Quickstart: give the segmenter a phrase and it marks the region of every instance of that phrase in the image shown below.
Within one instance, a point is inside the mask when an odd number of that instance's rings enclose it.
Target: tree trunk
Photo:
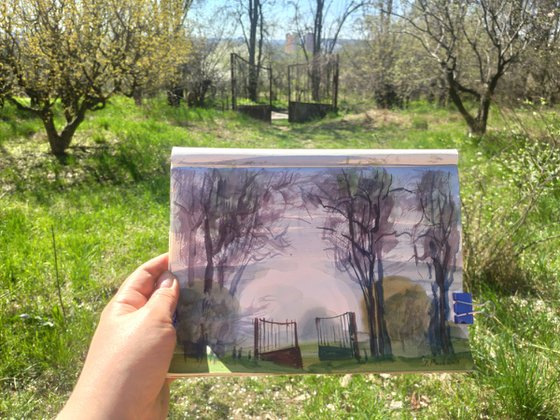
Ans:
[[[249,10],[250,30],[248,44],[249,65],[248,86],[248,95],[250,100],[257,103],[258,95],[258,73],[256,60],[257,52],[257,31],[259,22],[260,10],[260,0],[249,0]]]
[[[217,268],[217,282],[220,290],[222,290],[225,284],[225,269],[224,262],[222,261],[218,263]]]
[[[58,157],[62,157],[66,156],[66,151],[72,140],[74,134],[78,126],[83,120],[83,116],[77,115],[73,121],[65,126],[60,134],[57,132],[54,122],[54,116],[51,109],[41,111],[41,116],[46,132],[52,154]]]
[[[187,276],[187,283],[190,288],[194,285],[195,275],[196,242],[195,241],[195,232],[196,231],[192,230],[189,232],[188,243]]]
[[[379,352],[378,341],[376,331],[376,315],[375,300],[373,292],[373,285],[367,288],[367,294],[365,297],[365,302],[367,314],[368,327],[369,331],[369,335],[370,353],[372,357],[379,357]]]
[[[447,292],[445,289],[445,271],[440,261],[436,258],[433,260],[436,278],[436,282],[438,289],[438,314],[439,316],[437,328],[437,336],[439,336],[439,341],[441,345],[441,352],[445,355],[453,354],[453,348],[446,319],[447,307]]]
[[[321,59],[320,55],[313,56],[311,74],[312,100],[315,102],[320,102],[322,98],[321,97],[320,86],[321,88],[321,75],[322,71],[321,66]]]
[[[318,102],[321,100],[320,95],[321,67],[322,38],[323,22],[324,0],[316,0],[316,7],[313,32],[313,47],[311,76],[312,100]]]
[[[212,289],[213,281],[214,270],[213,257],[213,248],[209,222],[207,218],[204,223],[204,236],[207,263],[206,264],[204,280],[204,293],[210,293]]]
[[[139,87],[135,87],[133,90],[133,91],[132,95],[136,106],[142,106],[143,102],[143,98],[142,89]]]
[[[492,96],[501,75],[500,71],[490,79],[488,86],[483,94],[479,94],[469,89],[461,88],[471,94],[475,95],[478,101],[478,108],[476,117],[474,117],[466,108],[460,95],[459,86],[455,78],[453,70],[448,68],[446,71],[449,95],[452,101],[468,125],[470,133],[476,136],[481,136],[485,134],[487,127],[487,123]]]
[[[248,85],[248,94],[249,100],[255,103],[257,103],[258,99],[258,79],[257,68],[253,66],[250,66],[249,70]]]
[[[376,294],[376,299],[377,317],[379,336],[379,350],[381,356],[392,356],[392,348],[390,336],[389,336],[384,315],[384,305],[383,282],[384,275],[383,268],[383,264],[381,258],[381,251],[377,251],[377,266],[378,272],[377,281],[375,282]]]
[[[452,101],[464,119],[468,126],[469,130],[472,134],[479,135],[478,122],[469,112],[465,107],[456,85],[452,70],[447,69],[446,74],[447,74],[447,78],[449,95]]]

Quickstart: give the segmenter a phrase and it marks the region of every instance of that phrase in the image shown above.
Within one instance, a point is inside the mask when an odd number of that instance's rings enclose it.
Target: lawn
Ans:
[[[488,135],[481,139],[468,137],[463,123],[456,112],[420,102],[403,111],[372,111],[337,116],[306,124],[256,122],[230,112],[168,107],[163,99],[150,100],[138,108],[129,99],[117,97],[103,110],[90,115],[79,129],[68,157],[62,162],[49,155],[41,123],[6,105],[0,112],[0,418],[52,418],[64,404],[77,377],[100,312],[127,274],[142,262],[168,249],[169,157],[172,146],[314,148],[459,148],[464,230],[465,279],[477,302],[489,302],[470,330],[475,372],[399,375],[325,375],[234,378],[194,378],[173,382],[170,418],[243,418],[248,416],[314,418],[442,418],[558,418],[560,414],[560,278],[560,124],[554,111],[522,109],[512,113],[493,111]]]

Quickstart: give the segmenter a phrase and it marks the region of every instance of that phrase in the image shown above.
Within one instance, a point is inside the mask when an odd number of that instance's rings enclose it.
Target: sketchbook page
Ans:
[[[170,268],[180,280],[181,294],[176,315],[177,343],[169,376],[326,373],[460,371],[473,369],[466,325],[454,323],[452,293],[462,290],[461,222],[456,150],[279,150],[174,148],[172,157],[171,192]]]

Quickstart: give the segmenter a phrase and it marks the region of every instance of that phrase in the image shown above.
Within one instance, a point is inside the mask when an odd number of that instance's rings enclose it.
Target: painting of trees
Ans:
[[[176,330],[184,358],[175,362],[189,372],[200,372],[203,347],[210,350],[233,372],[283,372],[288,366],[280,363],[287,350],[304,345],[297,368],[309,372],[368,372],[388,369],[392,371],[425,370],[462,369],[472,366],[466,325],[453,325],[448,299],[451,291],[461,290],[460,221],[457,157],[456,151],[306,151],[278,151],[177,148],[172,158],[171,270],[176,274],[183,289],[177,309]],[[239,358],[240,348],[246,355],[251,348],[252,358]]]
[[[452,173],[444,171],[426,171],[419,182],[416,191],[416,197],[418,209],[421,213],[421,217],[415,228],[417,233],[415,237],[415,253],[418,260],[427,262],[428,266],[433,277],[435,277],[432,287],[433,297],[433,316],[430,331],[433,353],[448,355],[453,354],[453,346],[447,321],[449,312],[448,291],[454,280],[453,274],[455,269],[457,256],[460,250],[460,217],[459,204],[453,193],[452,182]],[[418,244],[422,250],[416,249]]]
[[[186,260],[187,268],[187,285],[191,287],[194,285],[195,277],[195,268],[198,263],[197,256],[198,250],[196,233],[201,226],[204,219],[204,215],[202,209],[202,203],[198,198],[201,187],[196,184],[197,178],[196,172],[190,171],[174,171],[171,178],[173,195],[174,199],[173,203],[176,214],[174,216],[175,220],[180,221],[175,226],[175,235],[179,236],[181,246],[178,252],[178,258]]]
[[[182,343],[184,355],[199,359],[204,357],[205,346],[211,344],[217,353],[227,343],[235,345],[238,333],[243,327],[242,318],[262,311],[263,302],[255,302],[252,306],[240,308],[238,294],[243,280],[249,278],[243,275],[249,265],[270,259],[284,251],[290,244],[286,238],[287,226],[283,218],[284,213],[290,206],[293,195],[291,188],[297,176],[292,173],[255,168],[181,168],[172,171],[172,197],[174,212],[172,216],[172,241],[180,245],[171,257],[182,262],[171,269],[176,270],[180,266],[186,266],[186,285],[189,290],[181,295],[177,325],[178,341]]]
[[[373,357],[391,357],[392,347],[385,320],[383,290],[384,268],[383,262],[384,254],[397,245],[397,233],[390,215],[395,204],[393,184],[393,177],[383,168],[364,168],[362,169],[345,169],[321,174],[317,182],[317,190],[312,195],[312,202],[328,214],[322,228],[324,240],[330,244],[328,250],[332,253],[337,270],[345,273],[360,287],[367,314],[370,352]]]
[[[195,265],[204,265],[204,293],[209,294],[215,285],[221,288],[228,287],[231,296],[237,292],[244,271],[249,264],[273,257],[290,245],[286,238],[286,228],[279,223],[292,197],[290,190],[296,175],[283,171],[267,171],[263,169],[215,169],[174,171],[175,183],[183,188],[174,194],[179,221],[178,232],[186,232],[188,243],[186,253],[188,282],[193,283],[195,275]]]

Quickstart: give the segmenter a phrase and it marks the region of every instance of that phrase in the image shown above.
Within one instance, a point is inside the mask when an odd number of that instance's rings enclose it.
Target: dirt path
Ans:
[[[288,119],[288,115],[287,113],[283,113],[272,111],[271,114],[271,119],[274,120],[286,120]]]

